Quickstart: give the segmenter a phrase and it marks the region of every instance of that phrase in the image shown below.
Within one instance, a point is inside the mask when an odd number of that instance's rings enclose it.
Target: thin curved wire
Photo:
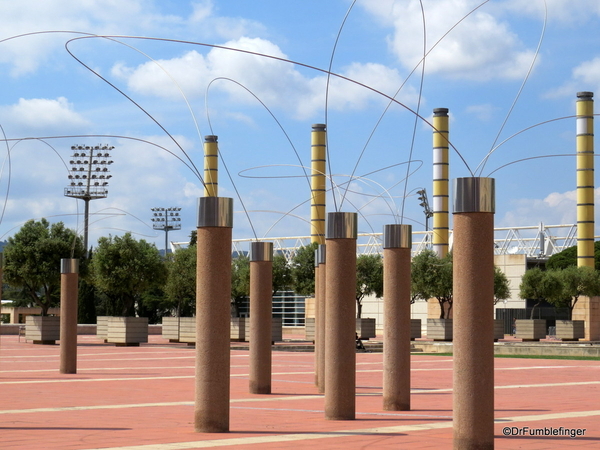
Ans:
[[[542,29],[536,50],[527,73],[524,79],[502,124],[491,146],[491,150],[486,154],[480,164],[475,168],[475,172],[479,171],[479,175],[481,176],[494,147],[498,140],[513,111],[530,76],[538,56],[544,39],[547,23],[547,5],[546,0],[543,0],[545,9],[544,20]]]
[[[324,112],[325,120],[325,124],[327,127],[328,121],[329,88],[330,86],[331,71],[333,66],[333,62],[338,43],[343,29],[351,11],[356,3],[357,0],[353,0],[346,13],[341,23],[332,48],[326,80],[325,101],[325,108]],[[328,172],[332,173],[331,159],[329,149],[329,143],[328,134],[326,134],[326,156],[328,168]],[[332,195],[334,206],[334,210],[338,212],[338,209],[335,195]],[[342,208],[343,197],[339,207]],[[333,189],[331,194],[334,194]]]
[[[7,160],[8,162],[8,177],[6,193],[5,198],[3,203],[2,212],[0,216],[0,224],[2,224],[4,217],[9,197],[10,190],[11,186],[12,174],[11,149],[6,139],[7,137],[4,129],[2,125],[0,125],[0,128],[4,137],[4,142],[6,146],[7,155],[4,161],[0,170],[0,179],[2,174],[4,171],[4,165]]]
[[[419,113],[421,105],[425,74],[425,66],[426,60],[425,56],[427,51],[427,32],[425,15],[422,0],[419,1],[421,10],[423,29],[423,53],[422,66],[417,107],[417,113]],[[416,136],[418,121],[415,116],[409,154],[409,163],[407,167],[403,197],[401,205],[400,223],[403,223],[404,214],[410,169],[410,163],[413,154]]]
[[[544,158],[563,157],[573,157],[577,156],[575,152],[570,154],[562,154],[546,155],[542,155],[524,158],[512,161],[501,166],[493,170],[488,176],[490,176],[494,173],[511,165],[531,160]],[[599,154],[595,156],[600,156]]]

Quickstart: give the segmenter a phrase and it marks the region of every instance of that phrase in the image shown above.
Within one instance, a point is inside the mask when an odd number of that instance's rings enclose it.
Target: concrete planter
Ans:
[[[272,343],[279,342],[283,341],[282,332],[282,317],[272,317],[272,332],[271,337]],[[250,332],[250,318],[245,318],[246,323],[245,324],[245,340],[249,342]]]
[[[26,319],[25,336],[26,340],[31,340],[35,344],[51,345],[56,343],[56,341],[60,339],[60,316],[27,316]]]
[[[525,319],[516,320],[516,336],[524,341],[538,341],[545,338],[547,334],[546,321],[545,319],[533,319],[529,320]]]
[[[180,318],[178,317],[162,317],[162,337],[169,340],[169,342],[179,342],[179,338]]]
[[[496,342],[501,339],[504,339],[504,321],[501,319],[494,319],[494,341]]]
[[[116,344],[118,346],[139,346],[139,344],[148,342],[148,319],[144,317],[108,317],[108,325],[107,342]]]
[[[376,337],[376,319],[372,318],[356,318],[356,332],[359,338],[369,340],[367,339]]]
[[[98,338],[105,342],[107,342],[108,329],[108,322],[109,316],[98,316],[97,319],[97,323],[96,334]]]
[[[231,319],[230,334],[230,341],[242,342],[245,340],[246,318],[242,317],[235,317]]]
[[[427,319],[427,338],[432,339],[436,341],[452,341],[453,337],[452,319]]]
[[[583,339],[585,336],[585,321],[581,320],[556,320],[556,338],[566,341],[575,341],[579,339]]]
[[[188,345],[195,344],[196,340],[196,317],[181,317],[179,324],[179,342],[188,343]]]
[[[411,340],[415,340],[416,339],[421,338],[422,333],[421,326],[421,319],[411,319],[410,322],[410,336]]]
[[[308,341],[315,341],[315,318],[314,318],[309,317],[305,318],[305,339]]]

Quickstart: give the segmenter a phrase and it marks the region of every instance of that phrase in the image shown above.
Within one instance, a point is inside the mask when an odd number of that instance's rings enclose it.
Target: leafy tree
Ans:
[[[494,304],[496,304],[500,301],[507,299],[511,297],[510,290],[510,285],[508,279],[504,273],[499,267],[494,267]]]
[[[572,312],[580,296],[595,296],[600,295],[600,275],[596,270],[590,267],[582,267],[570,266],[562,270],[555,272],[559,280],[562,284],[562,289],[559,295],[551,295],[547,300],[556,307],[567,307],[569,310],[569,320],[572,320]]]
[[[189,246],[196,246],[197,242],[197,230],[192,230],[190,234],[190,239]]]
[[[118,236],[101,237],[98,242],[98,246],[94,254],[92,261],[93,280],[96,287],[108,297],[110,309],[113,314],[129,316],[135,315],[135,304],[140,301],[142,294],[165,282],[166,270],[165,264],[156,246],[143,240],[137,240],[132,237],[130,232],[120,237]]]
[[[278,292],[292,288],[291,287],[293,282],[292,273],[290,266],[287,261],[286,257],[282,254],[276,254],[273,259],[273,295],[276,295]]]
[[[546,263],[546,268],[551,269],[564,269],[570,266],[577,266],[577,246],[573,246],[551,256]],[[600,241],[596,241],[594,244],[595,266],[595,270],[600,270]]]
[[[315,287],[315,251],[318,247],[318,243],[311,243],[298,249],[291,262],[291,267],[293,282],[293,287],[295,292],[300,295],[309,296],[314,295]]]
[[[168,265],[168,273],[165,291],[168,304],[171,309],[175,311],[176,316],[193,316],[195,312],[196,296],[196,273],[197,247],[194,245],[183,249],[179,249],[174,252],[173,258]]]
[[[39,221],[31,220],[25,223],[17,233],[8,239],[8,244],[4,250],[5,259],[4,274],[5,281],[13,287],[22,288],[28,295],[33,303],[41,308],[43,316],[47,315],[49,307],[58,305],[60,293],[60,263],[62,258],[83,258],[85,251],[81,240],[73,230],[66,228],[62,222],[51,224],[44,218]],[[82,269],[81,276],[85,275]]]
[[[362,301],[366,295],[374,295],[378,298],[383,297],[383,261],[381,255],[369,255],[363,254],[357,257],[356,266],[357,273],[356,276],[356,292],[357,314],[357,318],[361,318],[362,310]]]
[[[530,318],[533,320],[535,308],[541,304],[543,300],[551,301],[554,299],[561,298],[563,290],[562,283],[557,274],[557,271],[543,271],[537,267],[526,271],[522,277],[519,296],[523,299],[531,299],[536,301],[532,309]]]
[[[426,249],[412,259],[411,266],[411,288],[413,297],[425,300],[432,298],[436,298],[440,307],[440,318],[443,319],[450,316],[453,301],[452,258],[452,254],[448,253],[444,258],[439,258],[433,250]]]
[[[249,296],[250,286],[250,264],[248,256],[244,255],[240,255],[232,260],[232,274],[231,295],[232,317],[239,317],[239,312],[242,302]]]

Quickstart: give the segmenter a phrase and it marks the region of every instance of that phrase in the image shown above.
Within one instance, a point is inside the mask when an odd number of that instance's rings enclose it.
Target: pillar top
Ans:
[[[357,213],[345,212],[331,212],[327,214],[326,235],[326,239],[357,239]]]
[[[197,222],[197,228],[210,227],[220,227],[233,228],[233,199],[224,197],[201,197],[198,199]]]
[[[464,178],[458,178],[454,180],[454,213],[486,212],[495,213],[495,179],[484,177],[468,177]]]
[[[316,131],[325,131],[326,127],[326,124],[313,124],[312,127],[313,130]]]
[[[383,236],[383,248],[386,249],[405,248],[412,249],[412,226],[404,224],[388,224],[384,225]]]
[[[590,100],[592,99],[594,94],[593,92],[586,91],[582,91],[577,93],[577,98],[584,100]]]
[[[61,274],[75,274],[79,273],[79,259],[70,259],[64,258],[62,259],[61,260]]]
[[[447,108],[434,108],[433,111],[434,116],[447,116],[449,111],[449,109]]]
[[[208,143],[216,143],[218,140],[218,136],[214,135],[206,135],[205,138],[205,142]]]
[[[273,242],[265,242],[255,241],[250,243],[250,262],[273,262]]]

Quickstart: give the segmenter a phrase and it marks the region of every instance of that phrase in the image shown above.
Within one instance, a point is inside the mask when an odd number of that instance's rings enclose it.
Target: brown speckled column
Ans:
[[[325,418],[332,420],[355,420],[356,353],[355,346],[356,306],[355,302],[356,282],[356,257],[357,213],[334,212],[327,215],[327,232],[326,298],[325,365]]]
[[[455,180],[453,268],[454,322],[453,416],[454,450],[494,449],[494,340],[493,336],[494,264],[493,252],[495,196],[494,178],[460,178]]]
[[[229,198],[210,197],[201,197],[198,206],[197,253],[196,335],[195,415],[195,432],[229,432],[230,374],[230,312],[231,290],[231,260],[233,201]]]
[[[390,411],[401,411],[410,410],[410,318],[411,314],[410,307],[412,229],[410,225],[393,224],[384,226],[383,264],[384,274],[384,318],[383,385],[383,409]]]
[[[326,245],[322,244],[317,248],[318,272],[318,276],[315,288],[316,298],[317,298],[315,312],[315,333],[316,335],[315,342],[317,381],[318,393],[325,393],[325,359],[326,315]]]
[[[79,263],[79,259],[61,259],[61,279],[60,304],[60,373],[67,374],[75,374],[77,371],[77,329],[78,307],[78,283]]]
[[[250,246],[250,324],[249,347],[249,392],[255,394],[271,394],[271,353],[272,331],[272,297],[273,287],[272,276],[273,254],[273,242],[252,242]]]
[[[315,386],[319,387],[319,375],[320,377],[319,368],[319,346],[318,344],[321,339],[319,327],[319,304],[321,300],[319,297],[319,285],[321,276],[318,258],[318,249],[315,249],[314,253],[315,257],[315,276],[314,299],[314,362],[315,382]]]

